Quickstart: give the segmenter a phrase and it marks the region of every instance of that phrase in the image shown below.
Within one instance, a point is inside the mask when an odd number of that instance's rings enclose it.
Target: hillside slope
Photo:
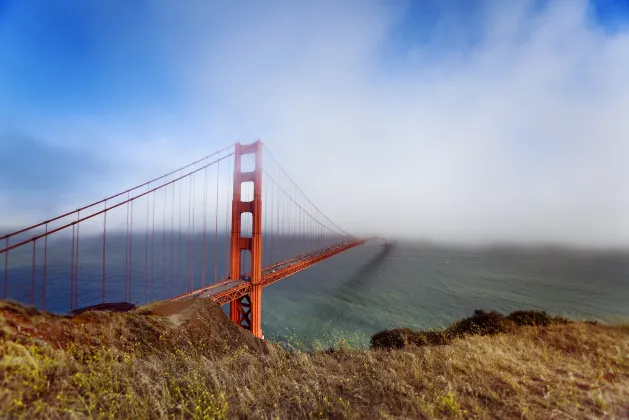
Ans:
[[[0,417],[14,418],[278,418],[579,418],[604,417],[629,418],[629,327],[577,323],[544,327],[518,327],[509,333],[489,336],[474,335],[451,339],[447,345],[423,346],[407,345],[395,350],[358,350],[342,349],[317,353],[287,352],[274,345],[261,341],[231,323],[215,303],[199,299],[183,303],[161,302],[122,313],[86,312],[71,318],[50,315],[9,302],[0,302]]]

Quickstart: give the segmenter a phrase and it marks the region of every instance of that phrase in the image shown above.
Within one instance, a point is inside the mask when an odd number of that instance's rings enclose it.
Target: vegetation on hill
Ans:
[[[372,337],[373,350],[354,350],[338,346],[329,352],[288,352],[271,343],[264,342],[232,324],[217,305],[207,300],[197,299],[184,302],[163,302],[133,309],[128,312],[86,311],[72,317],[56,316],[10,302],[0,302],[0,418],[281,418],[572,418],[629,417],[629,327],[572,322],[537,312],[517,312],[507,316],[482,310],[441,332],[418,332],[406,329],[386,331]]]
[[[439,345],[451,344],[456,338],[462,338],[467,335],[494,335],[504,333],[514,333],[519,326],[534,326],[543,327],[551,325],[565,325],[571,323],[569,319],[549,315],[545,312],[537,311],[516,311],[506,316],[495,311],[476,310],[472,316],[456,322],[446,329],[439,331],[417,331],[407,328],[401,328],[383,331],[371,337],[371,347],[375,349],[398,349],[410,346]]]

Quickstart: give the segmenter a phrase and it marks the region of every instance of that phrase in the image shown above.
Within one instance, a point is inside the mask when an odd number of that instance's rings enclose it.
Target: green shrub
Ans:
[[[370,340],[372,348],[387,349],[397,349],[404,348],[408,343],[408,336],[415,332],[409,328],[401,328],[382,331],[373,335]]]
[[[432,346],[449,344],[451,340],[448,334],[442,331],[416,331],[409,328],[397,328],[399,329],[386,330],[373,335],[371,338],[371,347],[375,349],[399,349],[410,345],[415,346]]]
[[[545,311],[527,310],[522,310],[518,311],[514,311],[506,317],[519,326],[546,326],[556,324],[567,324],[571,322],[567,319],[562,317],[548,315]]]
[[[449,344],[455,338],[459,338],[468,335],[492,335],[513,332],[518,326],[546,326],[558,324],[564,325],[573,322],[563,317],[548,315],[545,311],[527,310],[514,311],[507,316],[495,311],[488,311],[477,309],[472,316],[456,322],[443,331],[416,331],[409,328],[400,328],[382,331],[373,335],[370,341],[372,349],[399,349],[409,346],[432,346]]]
[[[493,335],[513,331],[516,325],[513,321],[509,319],[504,315],[495,311],[486,311],[477,309],[471,317],[465,318],[455,323],[446,330],[452,335],[457,337],[461,337],[465,335]]]

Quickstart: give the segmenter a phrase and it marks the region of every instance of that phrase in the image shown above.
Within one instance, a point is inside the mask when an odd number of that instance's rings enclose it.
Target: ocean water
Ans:
[[[479,308],[508,312],[518,309],[538,309],[563,316],[609,321],[629,317],[629,253],[582,251],[548,248],[468,248],[409,242],[396,242],[390,247],[384,247],[380,241],[373,241],[336,256],[263,289],[262,327],[266,338],[292,342],[308,347],[315,343],[330,344],[342,337],[347,338],[355,345],[365,345],[372,334],[387,328],[406,327],[426,329],[443,327]],[[133,245],[131,271],[126,271],[126,240],[113,235],[107,239],[106,300],[112,302],[124,300],[125,279],[130,274],[132,302],[139,303],[183,292],[193,287],[200,287],[203,269],[201,236],[192,239],[190,259],[187,254],[186,237],[177,248],[178,238],[168,239],[171,233],[166,233],[165,247],[160,249],[159,233],[154,248],[139,237]],[[32,268],[32,248],[11,253],[8,266],[8,297],[27,303],[33,299],[37,307],[42,305],[43,248],[40,242],[36,248],[35,272]],[[63,238],[49,243],[47,277],[46,310],[62,313],[69,311],[70,242]],[[102,292],[102,239],[82,239],[80,250],[78,307],[100,303]],[[267,262],[288,257],[292,248],[278,240],[275,244],[275,255],[265,255]],[[225,241],[221,236],[218,240],[217,276],[221,278],[225,271]],[[214,278],[214,261],[208,256],[205,265],[207,282]],[[207,239],[207,253],[213,253],[214,240]],[[1,260],[0,276],[4,271]]]
[[[263,329],[266,334],[281,340],[291,340],[308,345],[314,342],[330,343],[341,337],[350,337],[364,346],[369,336],[384,329],[406,327],[426,329],[443,327],[472,313],[475,308],[508,312],[519,309],[537,309],[574,318],[585,318],[608,322],[629,317],[629,254],[620,252],[591,252],[544,248],[460,248],[400,241],[390,248],[383,247],[380,242],[371,242],[353,249],[264,289],[263,294]]]

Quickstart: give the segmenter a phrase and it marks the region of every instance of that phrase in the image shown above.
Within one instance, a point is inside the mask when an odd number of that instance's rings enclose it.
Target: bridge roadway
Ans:
[[[362,240],[348,241],[325,248],[287,260],[279,262],[263,268],[261,284],[265,287],[280,280],[305,269],[319,262],[359,245],[365,243],[367,239]],[[173,300],[196,298],[209,298],[222,305],[246,295],[251,291],[250,272],[241,276],[241,279],[228,279],[211,286],[208,286],[180,296],[173,298]]]

